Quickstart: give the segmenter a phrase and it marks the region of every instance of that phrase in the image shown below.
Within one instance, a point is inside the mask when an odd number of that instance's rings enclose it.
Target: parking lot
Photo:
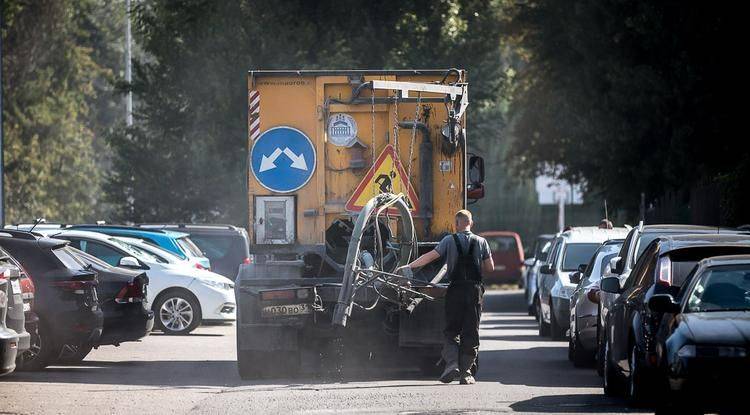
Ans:
[[[444,385],[413,372],[376,373],[372,370],[343,379],[320,379],[310,375],[300,379],[247,382],[240,380],[236,370],[234,327],[229,325],[201,327],[189,336],[166,336],[156,333],[137,343],[127,343],[118,348],[110,346],[93,351],[82,364],[74,366],[54,366],[39,372],[17,372],[1,380],[5,387],[0,388],[0,412],[17,414],[38,413],[314,413],[484,413],[509,412],[540,413],[628,413],[624,402],[603,397],[599,379],[592,369],[574,369],[566,357],[567,343],[539,339],[535,321],[522,311],[522,293],[518,291],[494,291],[488,293],[482,323],[481,369],[476,387]]]

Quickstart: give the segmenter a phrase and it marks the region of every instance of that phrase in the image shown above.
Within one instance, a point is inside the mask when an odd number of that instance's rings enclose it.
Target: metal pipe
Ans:
[[[420,157],[420,175],[419,192],[420,206],[419,215],[423,220],[425,236],[430,234],[431,219],[433,215],[433,145],[430,138],[428,125],[420,122],[406,121],[399,122],[399,127],[406,129],[410,129],[415,128],[420,131],[422,138],[419,151]]]

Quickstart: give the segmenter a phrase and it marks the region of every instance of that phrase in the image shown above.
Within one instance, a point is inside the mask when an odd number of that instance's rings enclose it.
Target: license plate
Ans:
[[[309,314],[313,311],[309,304],[292,304],[290,305],[282,305],[266,306],[262,308],[262,316],[265,317],[288,316],[300,315]]]
[[[11,280],[11,284],[13,291],[14,294],[21,294],[21,286],[19,281],[17,280]]]

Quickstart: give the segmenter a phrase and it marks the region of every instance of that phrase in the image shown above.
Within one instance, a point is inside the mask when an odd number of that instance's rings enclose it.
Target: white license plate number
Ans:
[[[289,305],[282,305],[266,306],[262,308],[262,316],[265,317],[288,316],[301,315],[310,314],[312,310],[309,304],[291,304]]]

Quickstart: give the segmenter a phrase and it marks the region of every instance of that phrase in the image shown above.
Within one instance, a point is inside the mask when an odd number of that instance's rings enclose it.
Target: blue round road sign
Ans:
[[[294,128],[282,126],[270,129],[261,134],[255,142],[250,153],[250,162],[252,172],[261,185],[272,191],[282,193],[292,192],[301,188],[309,181],[315,169],[316,163],[316,156],[315,149],[310,139],[302,132]]]

